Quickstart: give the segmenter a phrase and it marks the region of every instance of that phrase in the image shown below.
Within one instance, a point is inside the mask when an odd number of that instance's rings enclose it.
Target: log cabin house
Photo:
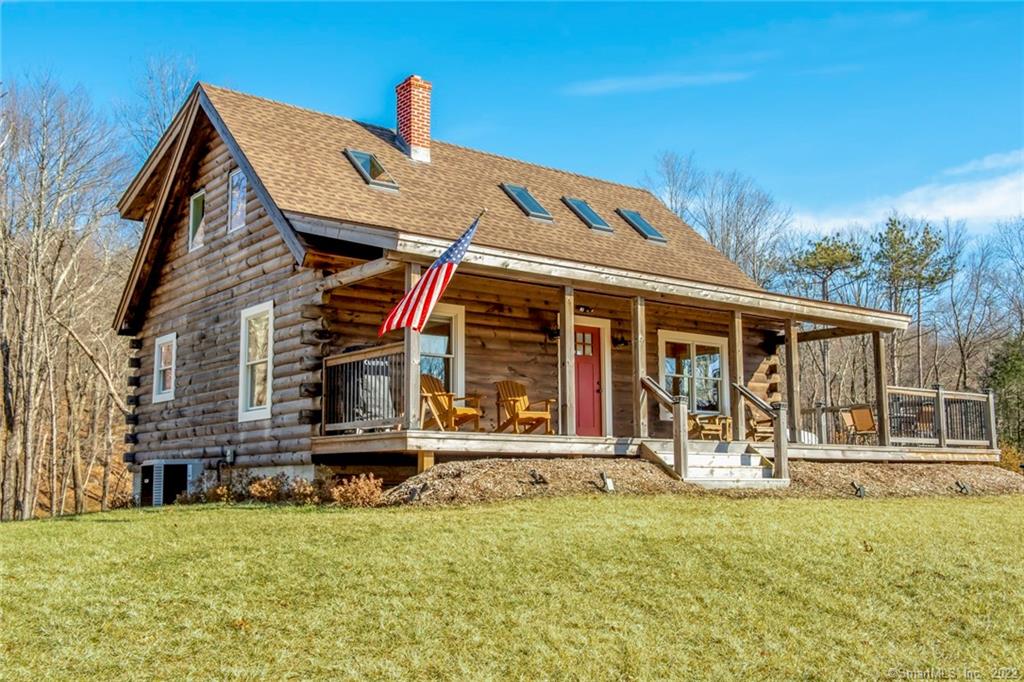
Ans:
[[[909,324],[905,315],[777,294],[762,289],[650,193],[641,189],[514,160],[430,139],[431,84],[413,75],[397,86],[397,131],[198,83],[119,202],[122,217],[144,222],[144,232],[114,323],[118,332],[132,337],[128,455],[140,504],[164,504],[223,468],[310,478],[323,466],[338,474],[374,471],[396,481],[445,459],[490,456],[644,456],[705,485],[786,485],[788,458],[863,460],[986,461],[996,458],[991,396],[889,387],[884,359],[887,334]],[[853,409],[801,405],[799,386],[801,342],[864,333],[873,338],[876,400],[852,420]],[[406,289],[483,209],[487,211],[466,257],[424,332],[396,332],[378,340],[376,327]],[[458,406],[466,424],[449,421]]]

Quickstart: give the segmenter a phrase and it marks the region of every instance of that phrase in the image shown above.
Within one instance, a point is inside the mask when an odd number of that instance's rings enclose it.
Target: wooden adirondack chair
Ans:
[[[751,409],[747,406],[747,439],[756,442],[765,442],[774,440],[774,427],[773,420],[766,415],[756,416]]]
[[[691,439],[723,441],[729,440],[729,433],[731,429],[731,418],[720,415],[697,415],[689,414],[688,419],[688,435]]]
[[[551,405],[558,402],[554,399],[548,399],[535,402],[530,402],[525,386],[515,381],[507,380],[496,383],[498,414],[499,423],[494,432],[502,432],[511,426],[515,433],[521,433],[520,428],[525,426],[525,433],[531,433],[544,425],[546,434],[554,434],[551,413]],[[543,406],[543,410],[539,409],[533,409]]]
[[[455,397],[452,393],[445,391],[443,384],[437,377],[427,374],[421,374],[421,407],[428,407],[431,413],[429,420],[426,419],[426,411],[421,409],[421,427],[430,426],[436,426],[440,431],[458,430],[464,423],[474,422],[474,431],[481,431],[480,423],[481,415],[479,396]],[[455,402],[464,402],[465,406],[457,406]]]

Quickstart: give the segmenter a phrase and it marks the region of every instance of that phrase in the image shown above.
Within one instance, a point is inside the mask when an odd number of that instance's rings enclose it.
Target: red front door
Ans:
[[[576,434],[586,436],[603,436],[602,407],[600,328],[576,325],[574,334],[575,346],[576,418]]]

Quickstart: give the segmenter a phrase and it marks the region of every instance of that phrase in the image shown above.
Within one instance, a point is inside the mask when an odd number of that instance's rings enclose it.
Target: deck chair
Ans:
[[[688,437],[696,440],[708,440],[723,441],[728,439],[731,428],[731,418],[720,415],[698,415],[688,414]]]
[[[480,423],[481,413],[478,396],[455,397],[452,393],[446,391],[438,378],[429,374],[422,374],[420,379],[421,389],[421,427],[435,427],[442,431],[457,431],[464,423],[473,422],[474,430],[481,431]],[[430,419],[426,421],[426,412],[424,408],[429,408],[431,414]],[[465,406],[456,406],[456,402],[464,402]]]
[[[755,415],[752,409],[748,406],[746,409],[747,423],[746,436],[748,440],[755,442],[767,442],[774,440],[774,424],[772,418],[766,415],[761,414],[760,416]]]
[[[496,382],[498,414],[498,425],[494,432],[502,432],[511,426],[514,433],[531,433],[541,427],[545,426],[545,433],[550,435],[554,433],[551,415],[551,406],[558,401],[554,399],[547,399],[535,402],[530,402],[525,386],[515,381],[508,380]]]
[[[877,433],[877,426],[873,412],[869,405],[856,405],[849,408],[850,420],[852,424],[852,429],[850,435],[861,440],[862,443],[866,443],[868,439],[874,437]]]

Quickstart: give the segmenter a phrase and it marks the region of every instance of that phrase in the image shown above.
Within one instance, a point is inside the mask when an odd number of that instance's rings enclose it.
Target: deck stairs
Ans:
[[[684,481],[708,488],[749,488],[772,489],[789,487],[789,479],[773,479],[772,463],[753,444],[746,441],[720,442],[690,440],[688,444],[688,467]],[[644,439],[640,449],[646,449],[647,458],[652,460],[655,455],[671,471],[673,464],[673,442],[666,439]]]

